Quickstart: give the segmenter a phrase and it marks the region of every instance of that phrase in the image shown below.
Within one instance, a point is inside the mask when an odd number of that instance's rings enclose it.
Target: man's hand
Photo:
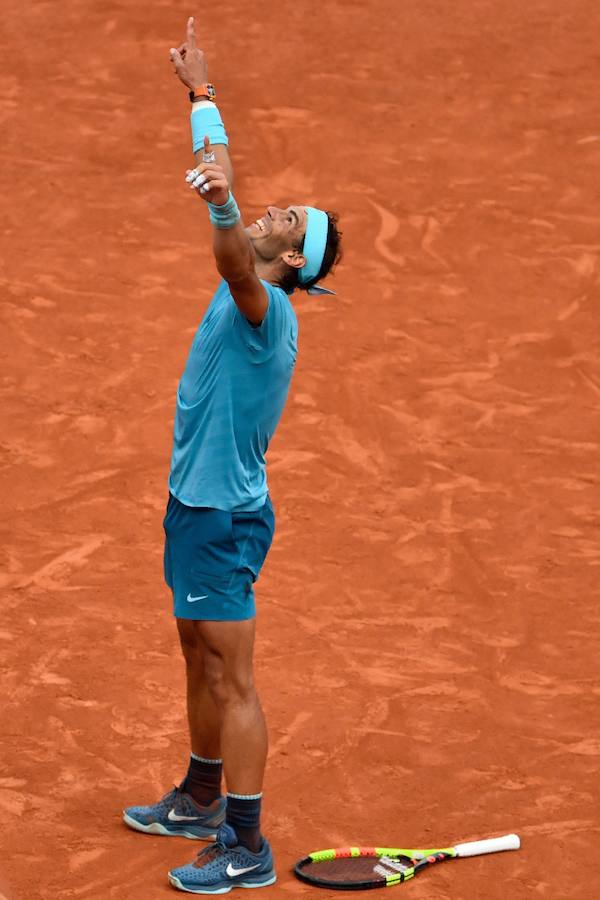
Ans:
[[[186,171],[186,180],[192,189],[196,190],[199,195],[208,202],[218,205],[224,205],[229,197],[230,187],[223,168],[216,163],[214,154],[211,148],[209,137],[205,135],[204,142],[203,160],[212,160],[205,161],[194,169]]]
[[[218,272],[229,284],[233,299],[243,316],[255,325],[259,325],[265,318],[268,308],[268,296],[255,271],[256,255],[240,218],[233,226],[225,228],[213,228],[213,249]],[[203,150],[195,153],[197,165],[195,169],[186,171],[186,180],[202,199],[221,207],[227,202],[232,185],[233,173],[226,144],[221,144],[211,147],[210,138],[205,135]],[[187,40],[177,49],[172,48],[170,53],[175,72],[183,83],[192,90],[208,81],[208,69],[203,52],[196,47],[194,20],[190,18],[187,24]]]
[[[193,17],[189,17],[187,24],[186,41],[178,48],[171,48],[170,56],[175,72],[184,85],[193,90],[197,87],[208,82],[208,67],[204,52],[197,48]]]
[[[186,40],[179,48],[170,50],[170,55],[175,73],[186,87],[193,90],[204,84],[208,83],[208,69],[204,52],[197,48],[193,17],[189,17],[187,24]],[[233,170],[226,144],[218,144],[213,149],[217,162],[224,171],[230,190],[233,190]],[[203,174],[202,164],[206,161],[201,159],[202,151],[198,150],[195,154],[199,174]]]

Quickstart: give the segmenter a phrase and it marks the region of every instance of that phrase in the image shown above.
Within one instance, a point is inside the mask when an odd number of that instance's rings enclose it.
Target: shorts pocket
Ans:
[[[236,566],[237,552],[232,526],[232,517],[230,512],[214,509],[201,509],[193,522],[192,541],[189,557],[189,567],[192,574],[216,581],[224,582],[229,580]]]
[[[207,571],[204,569],[196,567],[190,567],[191,574],[195,582],[202,583],[206,582],[208,584],[212,582],[216,584],[226,584],[230,581],[234,571],[233,564],[228,571]]]
[[[249,571],[253,581],[256,581],[264,563],[272,542],[274,531],[274,517],[272,507],[268,499],[262,509],[252,513],[234,513],[232,517],[233,534],[239,553],[237,569]]]

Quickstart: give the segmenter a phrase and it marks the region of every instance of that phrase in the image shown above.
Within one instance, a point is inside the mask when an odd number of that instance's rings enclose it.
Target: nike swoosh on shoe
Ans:
[[[168,814],[168,819],[172,822],[192,822],[197,821],[202,817],[196,816],[192,817],[190,816],[180,815],[175,812],[173,807]]]
[[[232,878],[249,872],[260,867],[260,863],[252,866],[237,869],[233,867],[232,863],[229,863],[226,870],[226,873],[228,877]]]

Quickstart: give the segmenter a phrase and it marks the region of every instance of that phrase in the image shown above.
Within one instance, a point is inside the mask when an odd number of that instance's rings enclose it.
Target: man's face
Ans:
[[[300,244],[306,231],[307,219],[306,209],[302,206],[293,205],[283,209],[273,206],[269,206],[264,216],[245,229],[258,256],[265,260],[272,260],[292,250]]]

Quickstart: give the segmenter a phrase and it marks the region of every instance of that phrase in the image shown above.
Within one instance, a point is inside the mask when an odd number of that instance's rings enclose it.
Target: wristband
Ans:
[[[231,191],[225,204],[219,205],[208,203],[210,219],[211,223],[218,229],[228,229],[234,226],[240,220],[241,216],[236,202]]]
[[[228,145],[228,138],[225,129],[218,107],[211,103],[206,102],[204,103],[195,103],[191,113],[192,146],[194,154],[203,149],[204,143],[204,138],[207,134],[212,145]]]

